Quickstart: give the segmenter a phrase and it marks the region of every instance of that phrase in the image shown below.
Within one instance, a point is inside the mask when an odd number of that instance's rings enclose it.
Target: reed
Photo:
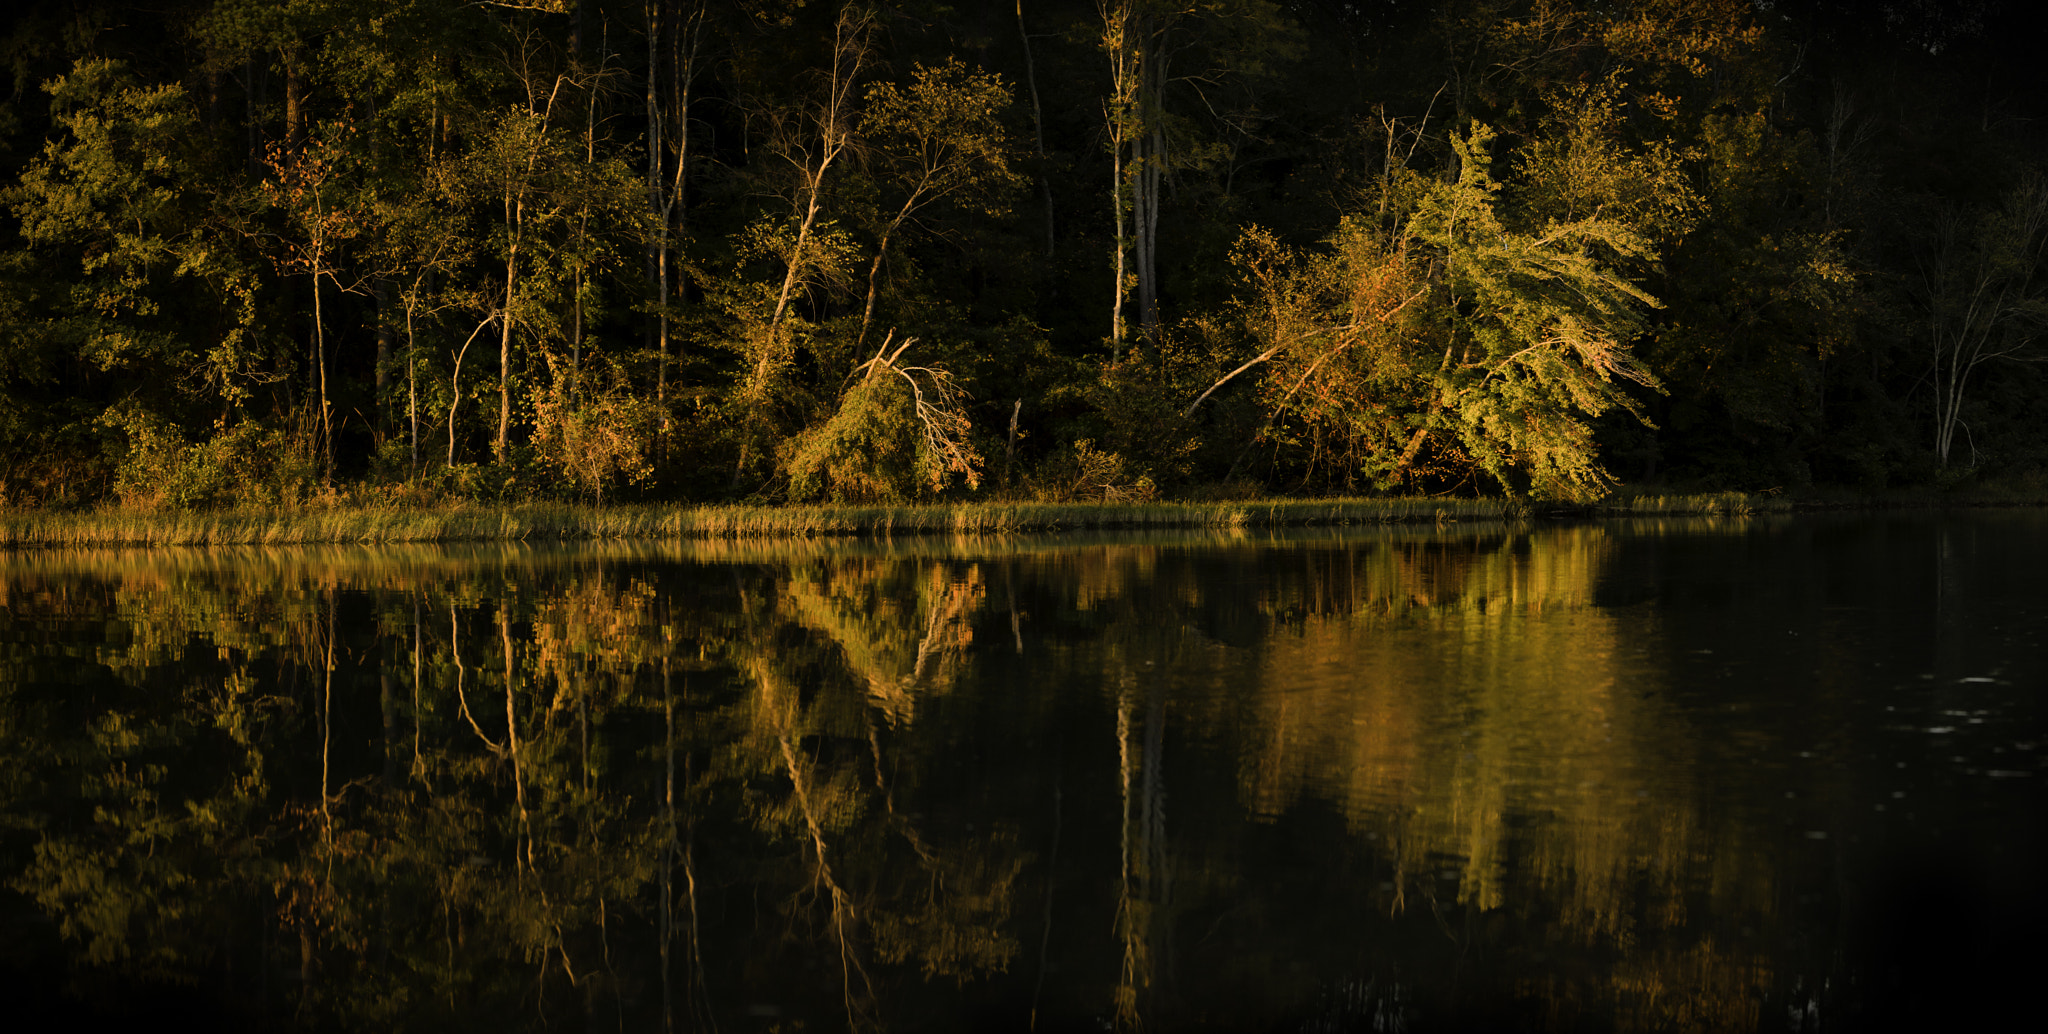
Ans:
[[[165,546],[724,538],[1018,533],[1086,529],[1238,528],[1325,525],[1499,521],[1517,515],[1511,504],[1500,500],[1334,499],[1180,503],[1115,504],[984,503],[922,506],[821,507],[627,505],[604,507],[558,504],[532,504],[499,508],[466,506],[435,508],[387,506],[142,513],[114,510],[80,513],[0,512],[0,547]]]

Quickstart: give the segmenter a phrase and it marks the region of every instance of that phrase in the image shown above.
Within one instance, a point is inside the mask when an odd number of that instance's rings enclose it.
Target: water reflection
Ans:
[[[1952,1017],[2037,958],[2040,740],[2042,516],[1992,515],[1049,538],[39,553],[0,561],[0,852],[9,971],[30,990],[61,987],[89,1006],[182,1003],[260,1025],[722,1029],[1160,1028],[1738,1030],[1880,1025],[1891,1017]]]

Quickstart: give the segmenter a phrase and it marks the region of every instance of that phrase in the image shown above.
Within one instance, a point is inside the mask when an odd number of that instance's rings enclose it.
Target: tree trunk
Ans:
[[[460,370],[468,349],[479,335],[490,325],[491,319],[486,319],[475,328],[456,355],[452,367],[450,383],[451,387],[451,399],[448,417],[448,440],[446,465],[452,469],[454,465],[460,395]]]
[[[871,263],[862,318],[855,348],[855,354],[862,354],[865,339],[870,329],[878,291],[878,277],[884,262],[888,245],[894,234],[915,207],[919,199],[917,194],[913,193],[896,216],[880,235],[875,256]]]
[[[419,466],[419,437],[416,362],[409,339],[408,350],[408,393],[409,455],[409,478],[417,477]]]
[[[1118,358],[1122,348],[1124,332],[1123,307],[1126,291],[1126,238],[1123,159],[1121,133],[1112,131],[1112,196],[1115,232],[1113,271],[1113,295],[1111,328],[1112,362]]]
[[[1031,98],[1034,136],[1034,153],[1038,161],[1037,177],[1045,209],[1045,257],[1052,260],[1055,250],[1055,204],[1046,170],[1048,160],[1044,145],[1043,121],[1030,36],[1025,26],[1022,0],[1017,0],[1016,13],[1020,37],[1023,46],[1026,80]]]
[[[648,58],[646,93],[648,156],[647,185],[651,212],[656,221],[655,240],[650,246],[649,277],[658,305],[654,330],[657,356],[656,397],[664,439],[669,428],[666,401],[672,346],[669,307],[677,290],[671,275],[671,253],[685,226],[690,110],[704,7],[695,2],[667,28],[670,115],[666,119],[661,109],[661,44],[663,40],[663,0],[647,0]]]
[[[647,188],[650,213],[656,222],[654,236],[648,247],[648,272],[657,307],[653,334],[658,357],[656,385],[658,406],[665,400],[669,345],[667,272],[669,213],[663,173],[664,150],[663,125],[659,104],[660,58],[663,0],[646,0],[648,62],[645,99],[647,154]]]
[[[321,293],[319,289],[318,263],[320,256],[316,255],[316,270],[311,283],[313,303],[314,333],[313,341],[316,362],[318,398],[317,429],[322,460],[323,487],[332,489],[334,460],[323,315]]]
[[[770,341],[758,360],[752,390],[763,390],[793,291],[802,277],[807,248],[822,202],[823,183],[830,169],[849,143],[849,110],[853,87],[866,57],[867,16],[843,10],[836,28],[833,64],[826,103],[818,115],[819,149],[815,165],[803,163],[803,214],[769,325]]]
[[[458,416],[460,397],[459,383],[462,354],[459,353],[451,373],[451,398],[448,416],[448,438],[447,442],[446,467],[453,469],[455,458]]]
[[[1137,50],[1141,85],[1137,108],[1142,127],[1133,140],[1136,174],[1133,186],[1137,263],[1136,274],[1141,333],[1148,343],[1156,343],[1158,321],[1157,234],[1167,152],[1161,121],[1166,73],[1165,49],[1160,35],[1165,31],[1143,20],[1137,42]]]
[[[506,283],[504,308],[499,317],[501,328],[500,353],[501,380],[500,385],[500,411],[494,445],[494,458],[501,463],[506,459],[509,434],[510,406],[510,380],[512,376],[512,354],[514,339],[514,323],[513,310],[517,281],[517,232],[515,228],[513,242],[508,252],[506,264]],[[513,220],[517,224],[516,208]]]
[[[294,50],[288,50],[282,56],[286,79],[285,118],[285,142],[289,150],[296,151],[306,143],[304,104],[305,94],[304,78],[299,73],[297,54]]]
[[[389,369],[396,331],[392,310],[390,282],[381,276],[372,282],[371,293],[375,308],[375,363],[373,377],[373,431],[377,442],[381,444],[388,429],[388,412]]]
[[[1105,2],[1100,8],[1104,21],[1103,48],[1109,52],[1111,67],[1111,94],[1105,109],[1112,163],[1112,203],[1114,222],[1113,283],[1110,337],[1113,362],[1121,357],[1126,330],[1124,308],[1131,279],[1131,251],[1134,227],[1126,223],[1132,215],[1141,226],[1143,211],[1135,206],[1143,199],[1134,181],[1142,171],[1142,113],[1140,106],[1143,74],[1139,19],[1132,0],[1123,0],[1113,5]]]

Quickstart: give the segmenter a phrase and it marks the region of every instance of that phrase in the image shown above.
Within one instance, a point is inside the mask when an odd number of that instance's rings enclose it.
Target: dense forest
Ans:
[[[0,506],[286,506],[310,498],[918,500],[1422,492],[1589,500],[1626,481],[1754,490],[2039,481],[2048,467],[2037,337],[2048,324],[2048,182],[2038,121],[2046,85],[2016,3],[1816,0],[1043,0],[974,4],[744,0],[42,0],[7,16],[0,158]]]

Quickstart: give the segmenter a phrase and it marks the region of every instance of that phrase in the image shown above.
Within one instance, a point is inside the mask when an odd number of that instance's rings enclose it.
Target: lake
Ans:
[[[2048,688],[2048,513],[1984,511],[1020,537],[0,553],[0,965],[14,1016],[134,1024],[189,1015],[233,1027],[359,1030],[1792,1030],[1968,1027],[2025,1000],[2044,960],[2043,690]]]

